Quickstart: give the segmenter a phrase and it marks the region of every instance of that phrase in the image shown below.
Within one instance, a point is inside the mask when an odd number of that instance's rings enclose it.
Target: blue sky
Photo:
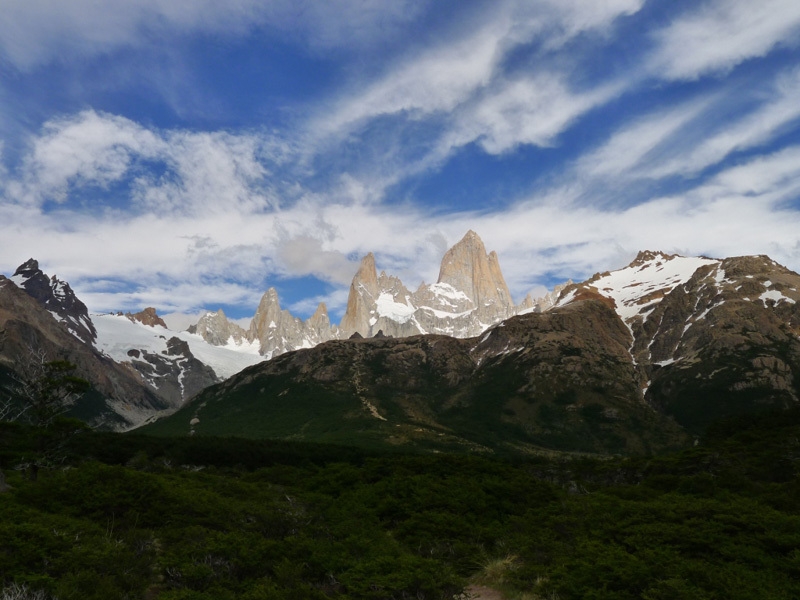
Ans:
[[[0,272],[8,274],[31,256],[49,273],[67,279],[93,311],[131,310],[153,305],[162,313],[190,314],[222,307],[235,318],[251,317],[265,289],[276,286],[284,307],[305,318],[323,300],[338,322],[360,257],[372,250],[379,268],[399,276],[410,288],[436,279],[442,253],[472,228],[497,253],[515,301],[560,282],[623,266],[642,248],[716,257],[761,253],[800,271],[800,7],[798,0],[507,0],[443,2],[432,0],[270,0],[105,0],[0,0]]]

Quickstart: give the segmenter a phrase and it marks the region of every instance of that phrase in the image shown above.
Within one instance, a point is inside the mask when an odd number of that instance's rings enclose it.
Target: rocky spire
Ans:
[[[326,335],[330,335],[331,326],[327,309],[325,302],[319,304],[315,312],[306,322],[306,326],[308,330],[323,339]]]
[[[442,260],[438,282],[448,284],[467,295],[479,312],[486,312],[485,307],[493,307],[489,312],[504,316],[508,316],[513,313],[514,307],[509,290],[502,274],[496,252],[487,253],[481,238],[471,229],[461,240],[446,252]]]
[[[370,314],[379,296],[379,287],[374,255],[370,252],[362,260],[359,268],[351,283],[346,310],[340,325],[340,329],[343,335],[348,336],[357,331],[365,336],[369,336],[370,322]]]
[[[281,309],[277,292],[274,288],[270,288],[263,296],[247,334],[248,339],[252,341],[258,341],[260,345],[260,354],[268,358],[296,349],[313,346],[336,337],[338,330],[330,325],[326,306],[322,302],[317,308],[316,312],[305,322],[294,316],[287,310]]]

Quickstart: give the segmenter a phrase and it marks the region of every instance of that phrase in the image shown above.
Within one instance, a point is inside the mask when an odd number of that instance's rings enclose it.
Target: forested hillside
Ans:
[[[11,489],[0,496],[0,598],[106,599],[111,598],[207,599],[452,598],[472,582],[503,590],[509,598],[609,599],[748,598],[796,598],[800,593],[800,410],[718,424],[696,448],[660,457],[596,459],[552,455],[505,461],[474,456],[368,452],[352,448],[293,443],[211,438],[162,438],[83,431],[68,440],[60,467],[41,472],[36,482],[17,469],[35,450],[37,431],[5,423],[0,431],[0,463]]]

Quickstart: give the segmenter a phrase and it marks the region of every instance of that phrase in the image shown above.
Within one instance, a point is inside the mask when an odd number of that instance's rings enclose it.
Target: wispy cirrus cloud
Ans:
[[[765,86],[756,93],[763,100],[756,108],[748,112],[738,119],[731,119],[715,123],[714,130],[690,148],[680,148],[670,157],[659,164],[650,166],[646,173],[648,177],[655,178],[677,174],[684,175],[693,175],[712,165],[716,165],[733,153],[762,145],[783,132],[800,118],[800,69],[793,69],[787,73],[782,73],[772,85]]]
[[[265,25],[299,38],[309,45],[321,48],[343,47],[352,48],[354,44],[370,45],[384,41],[420,16],[428,3],[424,0],[401,0],[389,3],[378,0],[366,0],[356,3],[345,0],[332,0],[325,2],[278,0],[232,0],[222,3],[211,0],[141,0],[134,2],[119,0],[98,3],[93,0],[29,0],[4,4],[0,30],[0,54],[18,69],[29,70],[50,62],[73,61],[114,51],[123,47],[141,47],[157,41],[163,42],[173,36],[194,33],[241,35]]]
[[[655,180],[670,177],[694,177],[706,169],[719,164],[732,154],[763,145],[795,124],[800,118],[800,70],[792,69],[778,74],[775,80],[756,90],[748,90],[746,95],[737,87],[704,94],[675,106],[646,114],[618,129],[599,147],[587,153],[578,160],[577,167],[582,176],[594,177]],[[739,106],[748,96],[745,110]]]
[[[547,1],[535,3],[510,1],[487,4],[484,23],[480,28],[455,33],[452,37],[400,61],[384,76],[369,84],[346,93],[332,114],[328,110],[314,122],[314,127],[329,134],[350,131],[366,120],[380,116],[402,114],[414,119],[437,113],[457,113],[463,108],[474,110],[470,105],[480,93],[484,95],[484,114],[513,108],[500,106],[505,92],[515,96],[510,102],[517,113],[523,112],[524,100],[541,88],[549,100],[568,97],[570,92],[565,82],[557,77],[542,75],[540,82],[523,78],[506,78],[504,61],[511,52],[534,42],[547,49],[563,45],[583,32],[608,28],[618,17],[635,13],[644,3],[640,0],[608,0],[603,2],[589,3],[573,0],[563,2]],[[526,116],[534,116],[541,105],[536,103],[526,112]],[[492,124],[486,123],[491,135]]]
[[[666,27],[653,33],[657,48],[651,58],[649,68],[654,75],[666,79],[695,79],[705,75],[722,73],[747,60],[764,56],[776,46],[790,44],[796,45],[800,31],[800,4],[792,0],[763,0],[756,2],[745,0],[712,0],[703,3],[675,19]]]

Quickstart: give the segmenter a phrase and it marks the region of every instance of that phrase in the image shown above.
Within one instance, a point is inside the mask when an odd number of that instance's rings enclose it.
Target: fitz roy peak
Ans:
[[[357,333],[364,337],[373,337],[380,331],[389,336],[402,337],[419,334],[442,334],[460,338],[477,335],[489,326],[514,314],[515,308],[500,268],[496,253],[487,254],[483,242],[475,232],[469,231],[463,239],[444,254],[437,283],[431,285],[423,284],[412,294],[399,279],[382,272],[377,276],[374,258],[371,254],[364,258],[350,288],[347,309],[339,328],[345,337]]]
[[[554,300],[546,300],[546,307],[529,298],[520,306],[514,305],[495,252],[488,253],[478,234],[470,230],[461,240],[446,252],[442,260],[438,280],[433,284],[422,283],[416,291],[410,291],[399,278],[377,271],[374,254],[370,253],[363,258],[351,284],[345,313],[338,327],[330,323],[326,306],[321,303],[313,316],[304,321],[281,308],[276,290],[272,288],[265,293],[247,331],[229,322],[221,311],[206,314],[189,330],[200,335],[211,344],[233,348],[258,343],[260,355],[270,358],[292,350],[311,347],[329,340],[346,338],[355,335],[368,338],[380,334],[392,337],[404,337],[420,334],[441,334],[461,338],[477,335],[492,325],[522,311],[540,310],[553,304]]]

